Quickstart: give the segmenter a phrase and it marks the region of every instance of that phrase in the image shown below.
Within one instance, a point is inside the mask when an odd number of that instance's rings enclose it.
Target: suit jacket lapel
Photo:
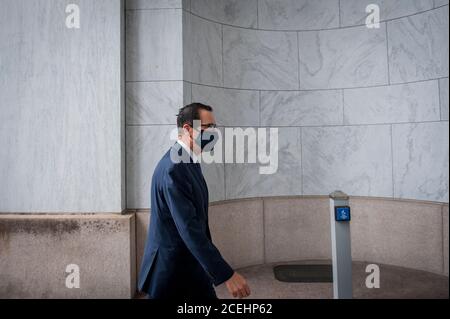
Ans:
[[[207,184],[205,180],[202,172],[200,163],[195,163],[191,156],[187,152],[180,144],[176,142],[172,147],[179,155],[181,160],[186,161],[189,159],[189,163],[186,163],[187,167],[192,170],[194,177],[201,188],[202,195],[204,199],[203,205],[206,215],[208,210],[209,200],[209,196]]]

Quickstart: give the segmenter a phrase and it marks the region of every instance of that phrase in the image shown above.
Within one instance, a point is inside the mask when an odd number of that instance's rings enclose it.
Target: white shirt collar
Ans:
[[[188,153],[191,157],[195,163],[198,163],[198,159],[194,152],[181,140],[179,138],[177,141]]]

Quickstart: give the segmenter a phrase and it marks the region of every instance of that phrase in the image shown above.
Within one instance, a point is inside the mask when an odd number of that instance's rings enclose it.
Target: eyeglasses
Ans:
[[[201,124],[200,126],[203,128],[217,128],[217,124],[215,123],[209,123],[207,124]],[[192,124],[188,123],[187,124],[193,128],[194,128]]]
[[[207,124],[201,124],[201,127],[210,128],[217,128],[217,125],[214,123],[209,123]]]

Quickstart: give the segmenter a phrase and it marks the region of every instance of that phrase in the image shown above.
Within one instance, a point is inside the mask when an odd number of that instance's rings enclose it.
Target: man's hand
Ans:
[[[244,277],[243,277],[235,271],[234,273],[230,279],[225,282],[228,290],[233,296],[234,297],[244,298],[249,296],[250,294],[250,289]]]

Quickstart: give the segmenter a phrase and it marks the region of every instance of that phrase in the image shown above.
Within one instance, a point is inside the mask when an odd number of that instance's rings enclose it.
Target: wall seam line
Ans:
[[[301,87],[301,80],[300,63],[300,43],[299,38],[300,40],[299,32],[296,33],[297,37],[297,51],[298,73],[298,88],[300,91]]]
[[[223,182],[223,197],[225,201],[226,199],[226,172],[225,167],[226,163],[223,163],[223,177],[224,175]]]
[[[225,85],[224,80],[224,71],[225,73],[224,66],[224,29],[222,24],[221,26],[221,57],[222,75],[222,86],[224,86]]]
[[[257,25],[257,29],[259,29],[259,0],[257,0],[256,5],[257,3],[256,7],[257,19],[256,23]]]
[[[449,77],[447,76],[440,77],[421,80],[409,81],[396,83],[386,84],[380,84],[364,86],[346,87],[322,88],[300,89],[275,89],[253,88],[244,88],[232,87],[220,86],[189,81],[185,81],[196,85],[200,85],[208,87],[218,88],[231,90],[254,91],[282,92],[315,92],[328,91],[349,90],[364,89],[379,88],[405,85],[422,83],[436,81],[446,79]],[[166,82],[177,81],[179,82],[184,80],[140,80],[136,81],[126,81],[127,83],[152,82]]]
[[[443,120],[442,117],[442,109],[441,92],[441,85],[440,80],[437,81],[438,87],[438,92],[439,108],[439,117],[441,121]]]
[[[224,178],[224,200],[227,200],[228,198],[226,188],[226,175],[227,177],[226,173],[227,169],[226,171],[226,162],[225,160],[223,164]],[[225,147],[224,145],[223,147]]]
[[[391,178],[392,186],[392,198],[395,198],[395,189],[394,184],[395,186],[394,175],[394,156],[393,137],[393,124],[391,124],[390,127],[390,133],[391,151],[391,174],[392,180]]]
[[[157,83],[174,82],[183,82],[186,80],[180,79],[182,80],[173,79],[169,79],[161,80],[155,79],[157,80],[128,80],[124,82],[129,83]]]
[[[257,31],[282,32],[313,32],[322,31],[339,30],[352,28],[363,27],[367,26],[364,24],[352,25],[336,27],[329,28],[315,29],[271,29],[253,28],[240,26],[213,20],[209,18],[203,17],[197,14],[189,12],[194,16],[207,21],[218,24],[222,24],[222,25],[241,29]],[[448,4],[433,8],[432,8],[407,15],[399,17],[383,20],[380,21],[380,23],[384,23],[397,20],[410,18],[411,17],[422,14],[432,11],[437,10],[443,7],[448,6]],[[152,9],[136,9],[137,12],[139,10],[154,10]],[[176,9],[180,9],[184,11],[188,11],[181,8],[174,8]],[[135,10],[128,10],[131,11],[135,11]],[[169,9],[175,9],[171,8]]]
[[[300,128],[298,127],[307,128],[322,128],[345,127],[354,127],[377,126],[400,125],[423,124],[438,123],[445,122],[449,122],[449,120],[435,120],[431,121],[404,122],[384,123],[372,123],[350,124],[336,124],[314,125],[262,125],[258,127],[265,128],[269,128],[273,127],[282,128]],[[176,123],[154,123],[150,124],[127,124],[127,127],[137,127],[141,126],[145,127],[152,126],[175,126],[176,128]],[[218,125],[218,127],[229,128],[239,127],[242,128],[254,128],[256,125],[241,125],[237,126],[223,125]]]
[[[445,241],[444,234],[445,231],[444,226],[445,228],[444,221],[444,205],[441,205],[441,239],[442,257],[442,269],[441,273],[444,274],[445,272],[445,250],[444,239]]]
[[[338,3],[338,12],[339,18],[338,16],[339,24],[339,28],[343,27],[342,26],[342,21],[341,12],[342,14],[341,10],[342,12],[341,7],[341,0],[339,0]]]
[[[342,113],[343,111],[342,125],[345,125],[345,98],[344,93],[345,95],[345,90],[343,89],[341,90],[342,98]]]
[[[258,102],[259,106],[259,127],[261,127],[261,92],[259,89],[258,93],[259,103]]]
[[[126,10],[122,10],[124,11],[120,14],[123,14],[124,28],[123,27],[124,36],[123,34],[124,49],[123,47],[124,55],[124,84],[123,82],[125,98],[124,99],[124,115],[125,117],[124,121],[125,125],[124,130],[124,149],[125,153],[124,157],[125,163],[124,167],[125,171],[124,173],[125,179],[124,183],[125,191],[124,190],[125,209],[128,209],[128,173],[127,175],[128,167],[128,162],[127,139],[127,130],[128,126],[127,119],[127,101],[126,97],[127,91],[127,47],[127,17]],[[126,9],[126,5],[127,4],[123,3],[124,8]]]
[[[388,85],[391,85],[390,68],[389,48],[388,30],[388,22],[385,22],[385,29],[386,43],[386,47],[387,65],[387,71],[388,81]]]
[[[299,130],[300,146],[300,169],[301,187],[301,195],[304,195],[304,182],[303,163],[303,130],[301,126]]]
[[[181,7],[162,7],[158,8],[126,8],[125,11],[132,11],[130,12],[137,11],[151,11],[168,10],[186,10]]]
[[[267,262],[266,249],[266,226],[265,209],[265,200],[266,199],[262,198],[262,207],[263,231],[263,262],[265,263]]]
[[[134,214],[134,252],[131,252],[131,255],[135,254],[134,255],[135,264],[134,266],[135,272],[135,276],[134,281],[135,281],[133,285],[135,286],[135,291],[133,292],[133,296],[136,295],[137,288],[138,284],[138,259],[137,248],[138,244],[137,231],[137,211],[136,211],[132,214]],[[130,255],[130,260],[132,259]]]

